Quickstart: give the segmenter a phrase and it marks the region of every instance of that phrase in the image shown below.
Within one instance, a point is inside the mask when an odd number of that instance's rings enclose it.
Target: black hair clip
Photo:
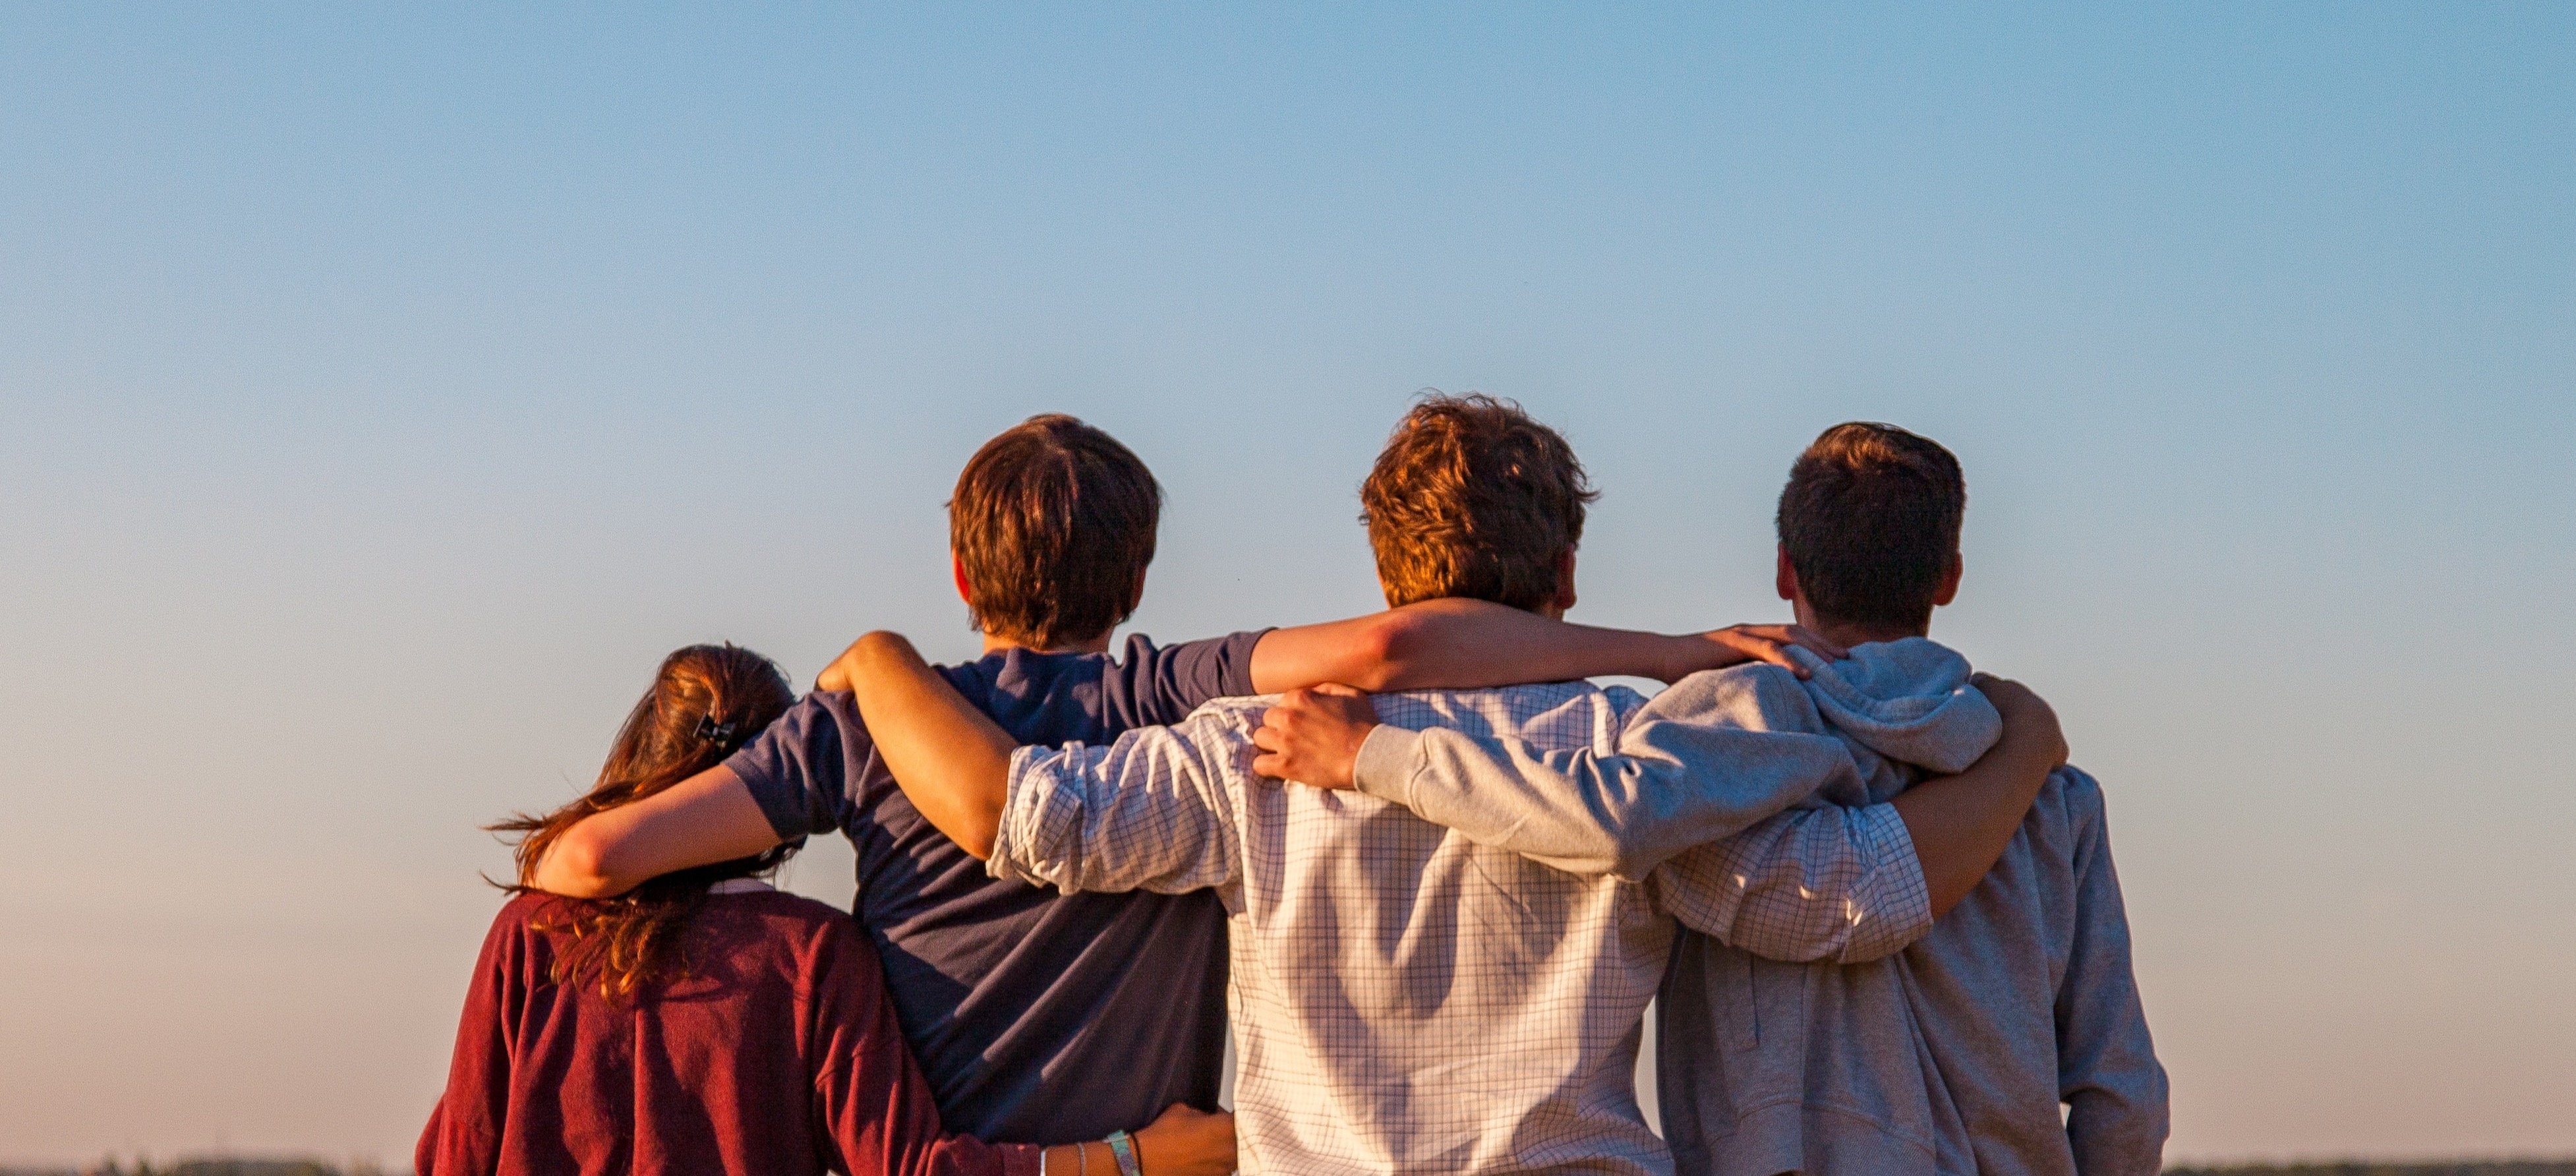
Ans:
[[[698,739],[719,744],[729,744],[737,731],[737,725],[730,722],[718,723],[710,712],[702,716],[695,729],[695,735]]]

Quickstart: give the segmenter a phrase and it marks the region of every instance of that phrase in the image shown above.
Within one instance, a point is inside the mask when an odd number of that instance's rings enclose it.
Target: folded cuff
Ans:
[[[997,879],[1043,884],[1032,867],[1043,860],[1049,848],[1045,843],[1046,816],[1062,782],[1041,764],[1049,749],[1036,746],[1021,746],[1011,754],[1005,801],[989,856],[984,864],[987,875]]]
[[[1841,962],[1852,963],[1884,958],[1920,939],[1934,925],[1929,905],[1928,884],[1909,830],[1893,804],[1878,804],[1855,810],[1854,832],[1868,859],[1864,881],[1854,898],[1856,925]]]

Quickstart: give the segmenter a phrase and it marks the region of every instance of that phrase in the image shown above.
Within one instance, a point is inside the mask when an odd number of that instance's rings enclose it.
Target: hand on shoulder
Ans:
[[[1809,672],[1787,653],[1791,647],[1802,647],[1828,661],[1844,658],[1849,651],[1805,626],[1741,624],[1684,636],[1676,643],[1677,654],[1669,673],[1659,676],[1667,685],[1698,672],[1756,662],[1779,666],[1804,680]]]
[[[1264,753],[1254,759],[1253,770],[1262,776],[1331,789],[1355,788],[1355,765],[1362,745],[1379,720],[1368,695],[1345,685],[1327,684],[1317,688],[1287,692],[1263,714],[1261,727],[1253,733],[1254,744]]]

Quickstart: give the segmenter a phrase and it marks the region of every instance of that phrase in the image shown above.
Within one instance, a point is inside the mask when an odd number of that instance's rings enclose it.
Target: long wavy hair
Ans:
[[[782,670],[764,656],[728,644],[688,646],[664,659],[652,686],[624,720],[597,781],[585,795],[543,816],[520,813],[486,827],[493,832],[519,835],[515,845],[518,880],[501,888],[517,893],[535,892],[530,883],[538,863],[567,829],[582,819],[645,799],[719,763],[792,706],[794,694]],[[560,985],[588,981],[594,973],[602,995],[613,1002],[689,972],[684,932],[716,882],[768,874],[802,847],[801,838],[753,856],[661,875],[620,896],[597,901],[559,903],[536,925],[569,934],[570,946],[556,953],[551,978]]]

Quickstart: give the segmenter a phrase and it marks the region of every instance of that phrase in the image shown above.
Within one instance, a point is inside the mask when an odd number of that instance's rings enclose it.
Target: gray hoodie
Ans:
[[[1782,1172],[2125,1176],[2158,1172],[2167,1125],[2165,1075],[2155,1059],[2130,969],[2126,921],[2108,847],[2100,786],[2073,768],[2054,772],[1996,867],[1960,905],[1898,953],[1812,962],[1767,958],[1756,936],[1732,942],[1684,931],[1661,994],[1659,1095],[1666,1134],[1680,1172],[1767,1176]],[[1968,683],[1969,664],[1952,650],[1922,638],[1859,646],[1846,661],[1827,663],[1793,650],[1812,674],[1805,682],[1774,666],[1745,666],[1687,678],[1655,701],[1655,719],[1837,737],[1859,770],[1829,779],[1807,807],[1883,804],[1925,773],[1952,773],[1970,766],[2001,734],[1998,714]],[[1405,786],[1417,812],[1485,842],[1523,849],[1558,867],[1642,876],[1685,847],[1718,765],[1652,762],[1653,733],[1640,722],[1636,754],[1553,761],[1456,738],[1420,751]],[[1562,812],[1500,819],[1496,797],[1583,796],[1583,821],[1569,823]],[[1363,756],[1361,788],[1391,768]]]

